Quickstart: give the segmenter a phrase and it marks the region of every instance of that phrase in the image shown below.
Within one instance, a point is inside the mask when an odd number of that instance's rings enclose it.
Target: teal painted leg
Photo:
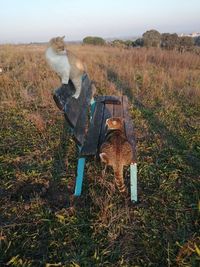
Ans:
[[[76,196],[80,196],[81,195],[83,179],[84,174],[84,170],[86,159],[82,157],[78,159],[77,174],[76,180],[75,191],[74,195]],[[90,106],[90,119],[91,121],[94,111],[95,105],[95,101],[93,101],[95,100],[91,101]],[[81,148],[81,147],[78,147],[80,152]]]
[[[77,173],[76,182],[75,191],[74,195],[76,196],[80,196],[81,194],[82,189],[82,185],[84,173],[85,161],[86,161],[85,158],[79,158],[78,162]]]
[[[137,202],[137,165],[136,163],[132,163],[130,166],[130,178],[131,194],[131,201],[133,201]]]

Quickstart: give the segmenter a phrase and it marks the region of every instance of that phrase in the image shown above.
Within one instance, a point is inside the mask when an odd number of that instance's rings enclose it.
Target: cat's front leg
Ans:
[[[65,73],[60,76],[62,77],[61,80],[62,84],[68,84],[69,82],[69,74]]]
[[[80,76],[80,77],[72,79],[72,84],[73,82],[76,91],[74,95],[72,96],[77,99],[78,99],[79,95],[80,96],[82,84],[82,76]]]
[[[105,163],[105,166],[103,170],[102,171],[102,178],[105,178],[106,174],[107,166]]]

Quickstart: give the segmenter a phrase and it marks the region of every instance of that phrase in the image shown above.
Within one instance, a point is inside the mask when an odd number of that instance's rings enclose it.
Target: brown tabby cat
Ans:
[[[120,192],[126,194],[126,188],[124,183],[123,174],[123,168],[125,165],[129,165],[132,161],[132,147],[125,136],[124,121],[122,118],[114,117],[106,120],[106,124],[108,128],[108,133],[106,137],[106,141],[101,145],[100,150],[100,157],[101,161],[105,163],[105,164],[113,167],[115,178],[115,182]]]

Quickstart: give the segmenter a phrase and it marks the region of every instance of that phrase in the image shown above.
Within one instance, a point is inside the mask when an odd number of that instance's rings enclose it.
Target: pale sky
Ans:
[[[52,37],[62,35],[66,36],[65,41],[82,40],[86,35],[99,36],[105,38],[113,37],[140,36],[147,30],[152,29],[156,29],[161,32],[174,32],[181,33],[200,32],[200,0],[0,0],[0,43],[44,42],[47,41]]]

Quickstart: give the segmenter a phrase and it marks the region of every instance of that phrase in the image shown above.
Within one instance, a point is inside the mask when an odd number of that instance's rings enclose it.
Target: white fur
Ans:
[[[102,162],[107,163],[107,159],[106,155],[108,154],[104,153],[100,153],[99,155]]]
[[[67,56],[66,51],[63,51],[58,54],[51,48],[53,47],[49,47],[46,51],[45,55],[47,60],[47,61],[51,67],[61,78],[63,84],[68,84],[69,80],[70,70],[70,65]]]
[[[72,79],[72,83],[73,83],[76,89],[76,91],[74,95],[72,96],[77,99],[79,96],[81,92],[82,82],[82,76],[80,76]]]

